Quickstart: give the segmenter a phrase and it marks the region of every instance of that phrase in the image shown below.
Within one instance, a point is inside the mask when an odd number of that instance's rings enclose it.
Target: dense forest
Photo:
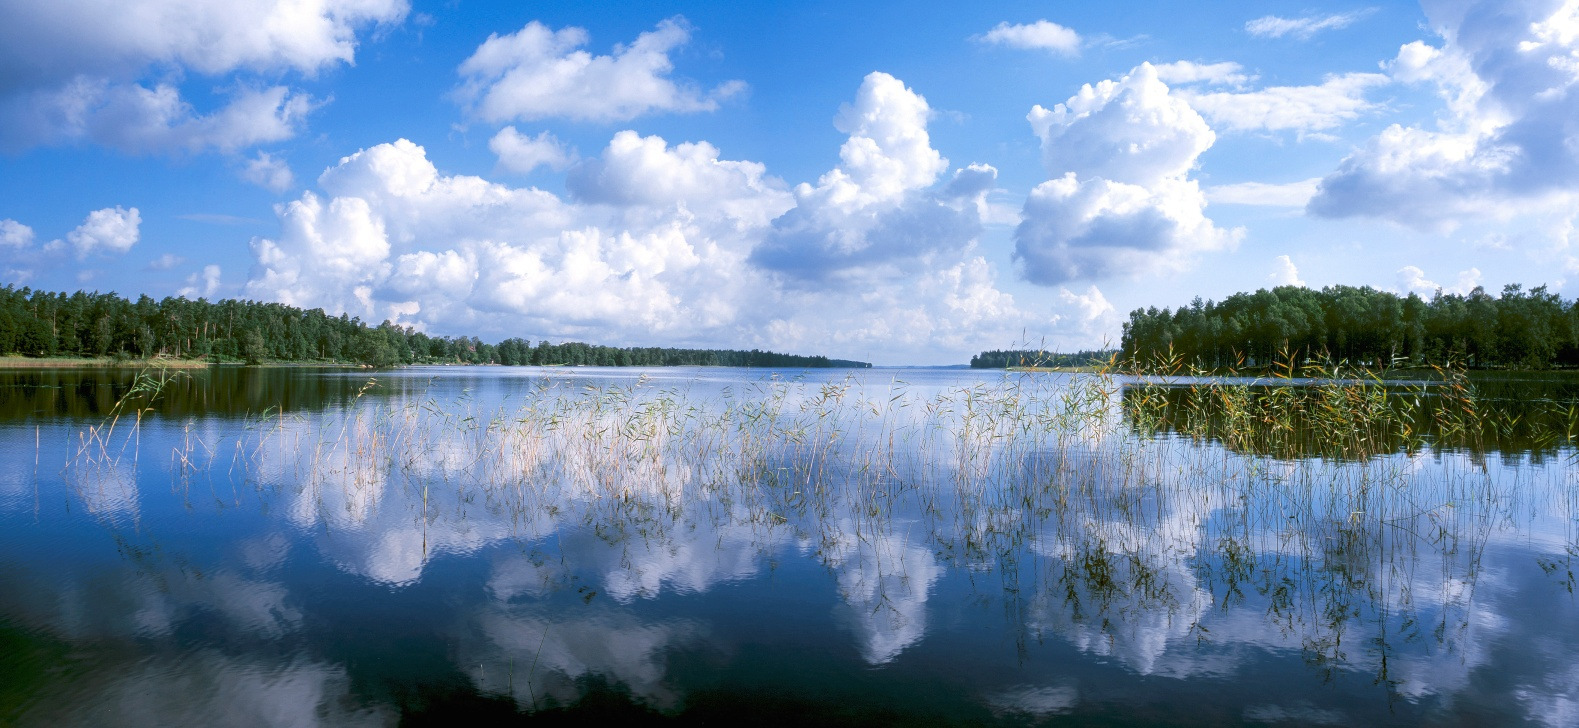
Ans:
[[[321,309],[304,310],[282,304],[228,299],[216,302],[168,297],[157,301],[145,295],[132,302],[113,293],[58,293],[8,286],[0,287],[0,354],[66,357],[147,357],[163,356],[252,363],[283,362],[361,363],[377,366],[420,363],[639,366],[707,365],[754,367],[869,367],[870,363],[759,351],[594,346],[575,342],[555,344],[512,338],[493,345],[474,337],[436,337],[388,322],[372,327],[354,317],[329,315]]]
[[[1063,354],[1040,350],[990,350],[971,357],[970,367],[978,369],[1003,369],[1011,367],[1081,367],[1109,363],[1117,352],[1112,350],[1092,351],[1081,351],[1069,354]]]
[[[1494,297],[1478,286],[1466,295],[1437,293],[1428,301],[1412,293],[1405,297],[1367,287],[1332,286],[1317,291],[1293,285],[1235,294],[1219,302],[1196,300],[1176,310],[1136,309],[1123,329],[1122,358],[1143,364],[1171,354],[1184,363],[1208,368],[1263,366],[1275,361],[1322,359],[1371,366],[1442,364],[1452,363],[1474,367],[1544,368],[1579,365],[1579,302],[1566,302],[1543,286],[1526,290],[1514,283]]]

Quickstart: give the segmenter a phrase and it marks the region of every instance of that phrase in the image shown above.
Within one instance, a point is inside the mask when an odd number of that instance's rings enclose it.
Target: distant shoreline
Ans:
[[[1579,378],[1579,369],[1571,368],[1525,369],[1494,368],[1462,369],[1473,380],[1492,381],[1536,375],[1546,378],[1563,377]],[[1258,367],[1242,370],[1189,372],[1183,371],[1171,373],[1125,371],[1121,369],[1107,369],[1108,373],[1120,376],[1140,374],[1186,377],[1238,377],[1274,380],[1283,378],[1279,369]],[[1347,379],[1375,377],[1383,382],[1431,380],[1440,378],[1441,370],[1425,367],[1411,366],[1381,371],[1357,369],[1345,373],[1342,378]],[[999,371],[1058,373],[1099,373],[1103,368],[1094,366],[1068,367],[1026,367],[1009,367]],[[1320,379],[1325,375],[1297,373],[1295,379]]]

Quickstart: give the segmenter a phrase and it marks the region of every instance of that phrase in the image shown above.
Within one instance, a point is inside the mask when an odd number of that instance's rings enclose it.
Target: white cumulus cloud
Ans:
[[[839,110],[835,127],[849,135],[840,150],[841,165],[822,175],[817,184],[799,184],[794,191],[794,208],[774,221],[771,232],[751,256],[754,264],[799,279],[817,280],[913,263],[941,251],[963,251],[980,233],[985,194],[993,187],[998,170],[983,164],[958,170],[949,184],[935,194],[927,191],[948,167],[948,161],[931,146],[927,126],[930,110],[924,98],[887,73],[875,72],[866,76],[854,103]]]
[[[300,199],[275,207],[283,229],[279,240],[256,239],[251,246],[257,264],[247,288],[249,294],[305,308],[321,307],[373,316],[370,284],[386,271],[389,246],[382,220],[376,218],[367,200],[356,197],[333,198],[326,203],[309,190]]]
[[[463,80],[454,94],[472,116],[492,123],[557,117],[593,121],[622,121],[653,112],[692,112],[716,110],[719,100],[744,90],[743,81],[729,81],[705,92],[693,84],[670,78],[674,66],[668,54],[689,42],[691,30],[682,18],[670,18],[627,45],[616,46],[611,55],[594,55],[582,49],[590,39],[584,28],[570,27],[555,31],[534,20],[517,32],[505,35],[492,34],[457,70]]]
[[[155,64],[174,64],[211,76],[238,70],[315,72],[332,65],[352,62],[357,44],[356,32],[370,25],[400,21],[408,11],[407,0],[264,0],[234,3],[221,0],[146,0],[130,4],[108,0],[17,0],[7,3],[5,24],[0,24],[0,76],[17,83],[33,80],[62,81],[78,75],[109,76]]]
[[[249,89],[242,83],[221,108],[197,111],[168,80],[173,69],[215,77],[248,72],[274,78],[288,71],[312,76],[325,68],[353,62],[358,31],[403,20],[408,8],[406,0],[263,0],[239,3],[216,0],[152,0],[130,4],[96,0],[77,2],[20,0],[7,4],[5,22],[0,24],[0,148],[15,150],[36,146],[88,141],[135,153],[176,153],[217,149],[225,152],[293,137],[311,104],[306,96],[282,86]],[[139,81],[149,75],[159,82]]]
[[[124,253],[139,241],[140,214],[136,206],[128,209],[117,206],[113,208],[103,208],[89,213],[83,223],[68,233],[65,239],[75,248],[79,259],[95,252]]]
[[[32,228],[13,219],[0,219],[0,247],[15,249],[29,247],[35,239],[35,234]]]
[[[835,120],[835,127],[850,136],[839,149],[844,167],[824,176],[824,184],[834,176],[859,188],[850,191],[867,200],[876,201],[896,199],[906,191],[930,185],[949,163],[931,146],[927,126],[931,111],[925,99],[888,74],[875,72],[866,77],[857,93],[855,103],[842,106]]]
[[[972,248],[983,198],[996,179],[996,169],[973,164],[946,176],[947,162],[928,143],[925,100],[891,77],[876,73],[837,118],[847,135],[838,168],[793,192],[757,162],[729,159],[705,141],[671,143],[631,131],[616,132],[599,155],[578,161],[565,175],[566,196],[440,171],[422,147],[404,139],[351,153],[318,177],[317,188],[277,207],[279,233],[252,241],[254,264],[244,289],[247,296],[352,313],[372,322],[388,318],[436,332],[592,341],[620,345],[686,345],[759,348],[881,360],[962,361],[977,350],[1008,345],[1027,328],[1041,330],[1054,320],[1051,312],[1028,312],[995,286],[996,270]],[[792,275],[760,259],[775,246],[815,260],[826,277]],[[784,232],[798,210],[809,220],[825,219],[808,247],[789,247]],[[845,253],[824,246],[852,220],[871,254]]]
[[[1077,293],[1060,285],[1058,296],[1062,313],[1056,315],[1057,328],[1067,336],[1072,333],[1084,346],[1109,345],[1114,342],[1100,340],[1103,336],[1108,335],[1117,328],[1120,322],[1115,308],[1095,285],[1090,285],[1084,293]]]
[[[281,236],[253,242],[257,265],[248,286],[249,294],[300,305],[347,309],[374,319],[404,314],[408,322],[461,328],[496,314],[508,318],[514,333],[571,335],[592,329],[607,338],[627,338],[636,334],[679,330],[712,321],[733,308],[726,302],[711,310],[716,297],[733,291],[727,280],[745,253],[737,237],[728,245],[729,220],[698,220],[692,212],[650,217],[626,228],[618,211],[578,207],[540,190],[511,188],[476,177],[440,174],[421,147],[402,139],[349,155],[318,179],[329,200],[310,192],[280,208]]]
[[[580,201],[625,207],[638,206],[670,209],[682,207],[691,212],[717,215],[738,221],[741,226],[761,227],[793,206],[792,198],[782,182],[768,175],[762,163],[719,159],[720,151],[708,142],[683,142],[671,147],[664,139],[627,130],[616,133],[600,156],[586,161],[567,176],[566,187]]]
[[[1044,164],[1052,178],[1033,189],[1025,202],[1023,219],[1015,234],[1015,255],[1027,280],[1044,285],[1184,266],[1195,253],[1226,249],[1237,244],[1241,231],[1219,229],[1204,214],[1206,200],[1196,181],[1187,177],[1199,155],[1212,145],[1216,137],[1199,114],[1158,79],[1155,67],[1144,63],[1119,80],[1084,86],[1074,97],[1050,110],[1037,105],[1027,117],[1041,142]]]
[[[1065,102],[1050,110],[1036,105],[1026,117],[1040,140],[1044,165],[1052,174],[1072,173],[1081,178],[1098,177],[1142,187],[1183,176],[1195,165],[1197,157],[1214,143],[1215,136],[1200,115],[1159,80],[1151,64],[1142,64],[1120,79],[1087,84]]]
[[[1420,40],[1404,45],[1386,68],[1400,82],[1433,84],[1444,101],[1443,115],[1431,126],[1392,125],[1353,151],[1322,182],[1308,209],[1322,217],[1377,217],[1428,230],[1446,230],[1465,220],[1508,218],[1533,211],[1569,215],[1579,193],[1579,78],[1579,0],[1475,0],[1468,2],[1426,1],[1426,15],[1442,43],[1435,47]]]
[[[1306,286],[1306,282],[1300,278],[1299,272],[1296,266],[1288,255],[1280,255],[1275,258],[1273,272],[1268,276],[1268,280],[1275,286]]]
[[[505,126],[489,140],[489,147],[499,159],[499,168],[518,174],[526,174],[541,166],[556,170],[564,170],[575,161],[575,154],[564,146],[554,135],[545,131],[532,138],[521,133],[513,126]]]
[[[1416,266],[1405,266],[1397,271],[1397,281],[1400,289],[1406,293],[1412,292],[1421,294],[1428,298],[1439,290],[1447,294],[1466,295],[1479,285],[1482,277],[1481,270],[1473,267],[1458,273],[1455,284],[1445,286],[1428,279],[1424,271]]]
[[[230,152],[256,145],[293,138],[313,105],[311,98],[282,86],[236,92],[224,107],[203,115],[182,99],[175,86],[112,83],[99,79],[78,78],[62,87],[0,98],[0,148],[13,149],[85,141],[122,150],[131,154],[166,153],[193,153],[211,150]]]
[[[1014,48],[1044,50],[1067,56],[1078,56],[1083,40],[1076,31],[1061,25],[1043,19],[1030,24],[1012,24],[1002,22],[987,32],[972,38],[979,42],[1009,46]]]

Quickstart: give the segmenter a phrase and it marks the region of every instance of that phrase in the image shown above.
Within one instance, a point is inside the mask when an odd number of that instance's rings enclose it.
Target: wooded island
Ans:
[[[986,350],[971,358],[970,367],[974,369],[1037,368],[1073,368],[1099,366],[1105,365],[1111,362],[1116,351],[1110,350],[1099,350],[1081,351],[1070,354],[1064,354],[1046,351],[1041,349]]]
[[[1177,309],[1134,309],[1124,325],[1120,349],[1063,354],[1034,349],[984,351],[970,359],[971,368],[1067,368],[1116,364],[1122,368],[1149,369],[1162,362],[1208,370],[1251,369],[1286,362],[1343,362],[1366,367],[1453,365],[1480,368],[1544,369],[1579,366],[1579,301],[1566,301],[1543,285],[1527,290],[1513,283],[1494,297],[1478,286],[1465,295],[1439,291],[1428,301],[1413,292],[1405,296],[1368,287],[1332,286],[1317,290],[1292,285],[1235,294],[1220,302],[1196,300]]]
[[[1428,301],[1413,293],[1404,296],[1367,287],[1331,286],[1318,290],[1291,285],[1235,294],[1219,302],[1196,300],[1175,310],[1151,308],[1134,310],[1123,328],[1120,360],[1142,364],[1172,355],[1184,363],[1210,369],[1266,365],[1276,361],[1326,360],[1368,366],[1459,364],[1477,368],[1500,367],[1539,369],[1579,365],[1579,301],[1566,301],[1543,285],[1528,290],[1511,283],[1496,297],[1477,286],[1466,295],[1438,292]]]

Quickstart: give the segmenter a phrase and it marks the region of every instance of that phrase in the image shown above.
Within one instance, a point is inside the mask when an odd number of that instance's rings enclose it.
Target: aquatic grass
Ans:
[[[161,367],[149,367],[138,371],[129,387],[108,409],[102,420],[97,425],[90,425],[78,433],[78,445],[74,459],[97,465],[116,465],[127,447],[136,442],[143,416],[152,410],[152,404],[169,385],[186,376],[187,372]],[[113,457],[109,452],[122,419],[128,416],[133,419]],[[133,448],[133,456],[137,457],[137,448]]]
[[[135,498],[135,482],[140,461],[141,430],[144,419],[169,386],[189,376],[186,371],[165,366],[162,361],[139,370],[126,390],[107,408],[99,423],[88,425],[76,433],[75,442],[67,445],[71,454],[61,468],[61,477],[73,486],[91,510],[120,511]],[[122,464],[129,448],[132,462]],[[123,420],[131,420],[122,428]]]
[[[1084,648],[1142,660],[1141,627],[1164,619],[1170,638],[1210,642],[1210,613],[1254,602],[1322,670],[1385,664],[1395,639],[1463,640],[1482,557],[1493,534],[1532,498],[1553,499],[1574,514],[1575,489],[1564,458],[1535,471],[1510,470],[1486,459],[1492,442],[1540,427],[1555,432],[1543,447],[1571,450],[1579,408],[1553,404],[1539,417],[1494,415],[1463,371],[1440,370],[1428,380],[1395,385],[1377,374],[1330,363],[1287,362],[1272,375],[1248,379],[1208,377],[1172,358],[1145,372],[1106,367],[1076,376],[1026,372],[930,393],[901,381],[764,379],[705,394],[648,380],[606,386],[547,376],[501,403],[482,403],[469,391],[443,400],[420,391],[388,399],[353,398],[346,406],[310,420],[270,409],[245,422],[229,443],[189,436],[171,461],[176,478],[216,469],[215,452],[234,451],[225,477],[261,492],[283,492],[324,522],[361,525],[406,493],[425,559],[448,533],[498,521],[521,543],[535,543],[566,527],[584,527],[615,549],[658,549],[694,529],[742,528],[765,552],[795,543],[834,569],[854,558],[884,577],[849,588],[848,599],[902,621],[904,592],[926,588],[911,548],[920,544],[937,562],[1002,581],[1002,596],[1026,637],[1050,630],[1085,635]],[[1545,573],[1572,586],[1571,562],[1550,561]]]

